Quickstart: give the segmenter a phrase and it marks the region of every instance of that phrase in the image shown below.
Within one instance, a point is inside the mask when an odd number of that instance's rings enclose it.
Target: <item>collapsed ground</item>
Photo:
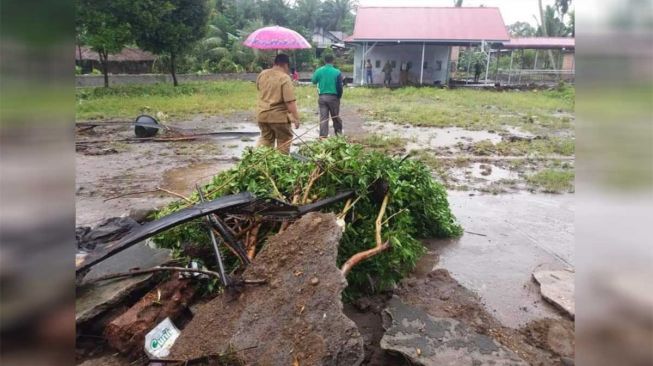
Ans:
[[[370,148],[398,155],[410,154],[430,165],[434,175],[449,188],[452,209],[468,232],[458,241],[428,243],[429,253],[422,260],[423,272],[449,270],[451,284],[462,283],[470,297],[445,295],[436,306],[432,300],[413,303],[433,315],[442,316],[439,311],[476,307],[489,315],[481,320],[469,319],[454,310],[444,314],[468,322],[478,331],[508,344],[516,337],[522,340],[513,350],[528,353],[524,358],[535,364],[557,364],[561,358],[551,358],[551,352],[528,351],[526,345],[541,349],[559,348],[554,354],[569,356],[569,333],[563,346],[551,346],[548,333],[551,327],[540,327],[540,335],[529,338],[524,335],[541,319],[564,324],[553,328],[558,332],[572,324],[542,300],[529,274],[537,268],[555,269],[573,267],[571,247],[573,212],[570,195],[549,195],[544,192],[573,192],[574,163],[573,106],[573,89],[564,86],[548,90],[501,91],[417,88],[395,89],[346,89],[342,111],[346,135]],[[255,145],[254,137],[245,133],[257,131],[250,108],[256,98],[253,85],[244,81],[184,85],[175,90],[167,85],[78,90],[78,122],[93,122],[96,127],[78,126],[78,141],[111,140],[106,142],[78,145],[77,206],[77,225],[93,225],[104,218],[126,214],[141,216],[178,198],[170,193],[189,194],[197,183],[207,182],[216,172],[229,168],[239,159],[244,148]],[[116,140],[133,136],[132,128],[128,123],[141,113],[156,115],[159,119],[188,133],[220,131],[244,132],[241,136],[227,138],[205,137],[192,140],[132,144]],[[387,299],[382,297],[368,300],[374,305],[348,304],[347,314],[357,322],[366,341],[368,364],[374,364],[378,349],[379,319]],[[314,88],[300,86],[297,91],[304,124],[298,132],[305,142],[317,138]],[[431,286],[438,281],[426,280],[424,285]],[[488,327],[489,318],[497,322]],[[410,278],[421,278],[418,272]]]

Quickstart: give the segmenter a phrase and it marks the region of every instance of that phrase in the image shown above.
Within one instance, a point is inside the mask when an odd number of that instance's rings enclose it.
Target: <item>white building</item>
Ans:
[[[490,47],[511,40],[498,8],[482,7],[358,7],[353,35],[345,40],[347,45],[355,47],[354,60],[354,84],[365,85],[365,61],[369,59],[373,66],[372,72],[373,84],[382,84],[384,76],[382,70],[387,60],[395,66],[391,74],[393,85],[403,81],[409,84],[446,84],[449,78],[452,55],[452,47],[482,45],[489,53]],[[404,68],[409,68],[404,73],[400,72]]]

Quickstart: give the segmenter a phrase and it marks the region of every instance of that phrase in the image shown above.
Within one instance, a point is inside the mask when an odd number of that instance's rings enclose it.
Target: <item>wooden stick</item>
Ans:
[[[258,234],[260,228],[260,224],[258,224],[253,227],[250,231],[249,241],[247,245],[247,255],[250,260],[254,260],[253,259],[256,253],[256,246]]]
[[[148,269],[142,269],[105,275],[96,278],[88,281],[83,284],[91,284],[107,280],[125,277],[136,276],[136,275],[167,271],[183,272],[198,273],[208,275],[213,277],[220,278],[220,275],[216,272],[208,270],[194,269],[182,267],[156,267]],[[266,280],[243,280],[243,284],[263,284],[267,282]]]
[[[363,261],[384,251],[390,247],[389,242],[382,242],[381,229],[383,224],[382,220],[386,210],[389,199],[389,195],[387,193],[384,198],[378,215],[375,224],[376,228],[375,235],[376,246],[368,250],[360,252],[355,254],[346,261],[341,268],[341,273],[346,277],[349,272],[354,266]]]
[[[302,204],[303,204],[307,203],[308,197],[310,193],[312,187],[317,179],[319,179],[323,174],[324,173],[320,172],[320,167],[318,166],[311,172],[310,176],[309,181],[304,191],[304,194],[302,198]]]
[[[185,196],[175,192],[159,187],[157,187],[157,190],[160,191],[164,192],[182,199],[190,203],[193,203],[193,201],[189,198]]]

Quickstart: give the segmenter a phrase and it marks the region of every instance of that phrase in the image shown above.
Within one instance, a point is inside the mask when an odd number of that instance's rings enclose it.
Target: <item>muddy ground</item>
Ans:
[[[424,242],[429,250],[412,275],[404,280],[393,293],[409,304],[415,306],[434,316],[451,317],[467,323],[479,333],[491,336],[533,365],[567,365],[573,357],[573,322],[541,299],[537,286],[530,277],[535,269],[573,268],[573,194],[556,195],[537,193],[526,183],[526,176],[538,170],[561,161],[573,168],[573,157],[476,156],[469,153],[470,145],[485,140],[497,142],[507,138],[533,138],[528,133],[511,127],[507,131],[470,131],[458,128],[417,127],[370,121],[365,122],[355,108],[344,108],[345,134],[361,141],[373,134],[400,136],[406,143],[390,153],[403,154],[418,150],[445,163],[434,169],[434,177],[448,185],[450,205],[466,231],[460,239]],[[108,142],[77,145],[77,225],[92,226],[106,218],[124,215],[143,215],[191,192],[196,184],[209,181],[213,175],[235,165],[245,148],[254,146],[256,138],[247,133],[258,131],[250,113],[237,113],[227,116],[198,116],[184,121],[170,121],[169,125],[181,127],[184,133],[223,131],[246,133],[241,136],[226,138],[208,136],[189,141],[130,143],[116,140],[133,137],[133,127],[126,121],[105,121],[92,128],[77,132],[77,141],[112,140]],[[384,294],[345,305],[345,314],[356,323],[365,341],[365,365],[405,365],[403,357],[388,354],[378,347],[384,331],[380,315],[391,294]],[[303,137],[296,144],[317,139],[317,128],[307,123],[295,132]]]

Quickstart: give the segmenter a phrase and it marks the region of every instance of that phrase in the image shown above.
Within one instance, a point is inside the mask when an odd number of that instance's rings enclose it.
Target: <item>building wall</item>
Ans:
[[[564,53],[563,58],[562,65],[561,69],[567,71],[574,71],[575,69],[575,53],[571,52],[567,52],[569,53]]]
[[[364,74],[363,61],[370,58],[373,66],[373,84],[382,84],[384,76],[382,71],[383,67],[387,61],[395,61],[396,65],[392,73],[392,83],[399,83],[400,65],[404,62],[412,62],[412,67],[409,72],[409,79],[412,83],[419,84],[420,78],[420,66],[422,54],[422,44],[397,44],[399,45],[381,46],[377,45],[368,52],[363,60],[363,45],[359,45],[354,53],[354,84],[360,84]],[[424,60],[426,67],[423,74],[423,84],[432,84],[436,81],[440,81],[444,85],[447,81],[447,73],[449,61],[449,46],[426,45],[425,49]]]

